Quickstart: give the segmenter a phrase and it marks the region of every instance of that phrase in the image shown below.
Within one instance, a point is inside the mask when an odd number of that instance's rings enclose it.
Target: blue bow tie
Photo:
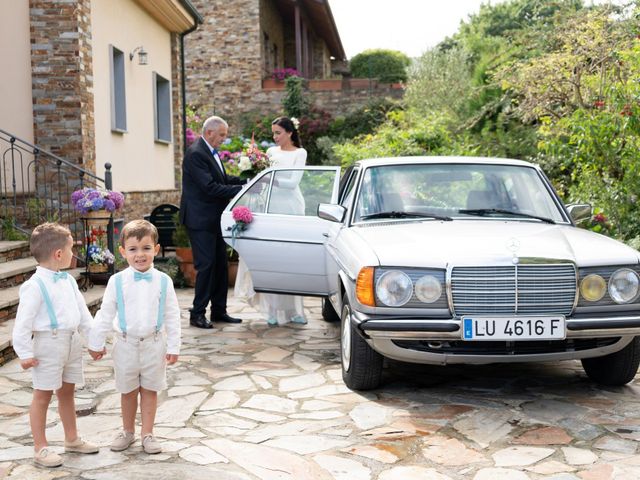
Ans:
[[[151,272],[147,272],[143,273],[136,271],[134,273],[134,281],[138,281],[143,280],[150,282],[152,281],[152,276]]]
[[[55,272],[53,275],[53,279],[54,283],[58,281],[60,279],[66,279],[68,275],[67,272]]]

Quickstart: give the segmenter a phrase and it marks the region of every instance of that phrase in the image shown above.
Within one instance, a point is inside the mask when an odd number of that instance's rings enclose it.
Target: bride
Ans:
[[[271,326],[288,323],[307,324],[304,313],[302,296],[297,296],[276,294],[256,293],[253,289],[250,273],[247,268],[246,263],[240,258],[236,283],[234,289],[234,296],[248,298],[249,303],[260,310],[267,318],[267,323]],[[278,117],[272,123],[271,129],[276,146],[269,148],[266,153],[274,167],[303,167],[306,162],[307,152],[301,146],[296,126],[290,117]],[[305,215],[304,199],[298,186],[303,172],[286,172],[279,172],[274,183],[269,204],[269,213],[296,215]]]

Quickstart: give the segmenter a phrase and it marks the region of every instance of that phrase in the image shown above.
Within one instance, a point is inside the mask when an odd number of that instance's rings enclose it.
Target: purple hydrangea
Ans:
[[[124,204],[124,197],[122,193],[115,191],[99,190],[94,188],[86,187],[72,193],[71,200],[75,210],[81,214],[85,214],[90,211],[102,210],[103,209],[112,212],[121,208]]]

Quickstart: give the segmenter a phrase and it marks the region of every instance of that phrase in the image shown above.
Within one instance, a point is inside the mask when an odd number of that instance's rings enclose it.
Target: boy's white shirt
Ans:
[[[135,282],[134,277],[135,269],[129,267],[121,272],[125,314],[127,329],[127,334],[136,337],[145,337],[154,333],[156,328],[159,302],[161,290],[161,275],[167,275],[152,267],[148,270],[152,275],[152,281],[140,280]],[[110,277],[103,298],[101,307],[97,314],[89,336],[88,348],[94,351],[100,351],[104,348],[107,335],[112,331],[122,333],[118,321],[115,276]],[[181,339],[180,312],[177,297],[171,279],[167,276],[167,286],[163,327],[167,335],[167,353],[179,355]]]
[[[41,279],[46,288],[56,315],[59,330],[78,330],[86,337],[92,326],[93,319],[90,312],[74,278],[70,275],[63,279],[53,280],[55,272],[46,268],[38,266],[33,276],[21,285],[19,292],[19,303],[12,335],[13,348],[20,359],[34,358],[32,334],[35,331],[51,331],[51,323],[43,296],[40,287],[35,278]]]

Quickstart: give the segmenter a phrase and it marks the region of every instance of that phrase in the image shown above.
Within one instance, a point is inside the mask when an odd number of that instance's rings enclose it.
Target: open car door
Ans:
[[[222,234],[226,242],[236,250],[247,265],[251,274],[254,291],[325,296],[329,293],[326,267],[324,243],[330,222],[319,218],[317,214],[318,203],[337,203],[340,167],[309,166],[298,168],[278,168],[265,170],[259,174],[230,202],[221,219]],[[244,231],[234,233],[232,211],[237,206],[249,207],[253,215],[253,220]]]

